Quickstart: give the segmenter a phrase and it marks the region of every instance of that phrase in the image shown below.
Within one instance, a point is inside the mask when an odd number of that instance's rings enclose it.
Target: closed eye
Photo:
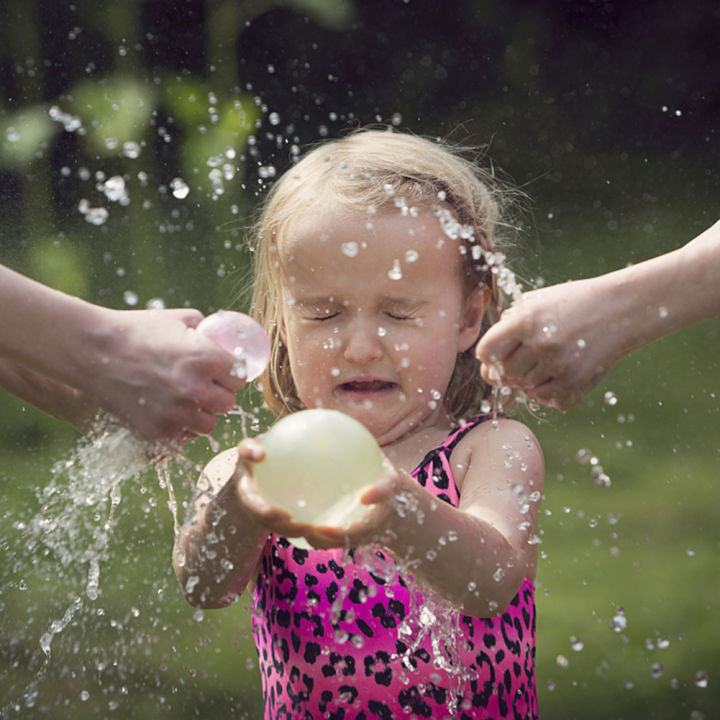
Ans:
[[[412,320],[413,319],[412,315],[407,315],[396,313],[390,312],[386,312],[387,317],[393,320],[400,321]]]

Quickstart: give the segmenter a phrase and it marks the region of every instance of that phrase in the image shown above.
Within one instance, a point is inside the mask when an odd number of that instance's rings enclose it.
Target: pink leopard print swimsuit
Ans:
[[[285,718],[309,720],[361,720],[401,718],[439,718],[482,719],[519,718],[534,720],[538,718],[535,678],[535,613],[533,584],[527,577],[503,615],[487,619],[459,615],[457,650],[461,657],[462,681],[434,665],[432,629],[415,648],[413,637],[402,632],[412,607],[419,613],[417,593],[396,573],[389,579],[382,567],[390,567],[382,561],[377,568],[352,561],[356,556],[341,549],[326,551],[297,549],[284,538],[272,535],[264,550],[253,602],[253,633],[259,656],[266,720]],[[457,507],[459,499],[449,460],[453,447],[482,418],[453,431],[441,446],[429,452],[412,475],[436,497]]]

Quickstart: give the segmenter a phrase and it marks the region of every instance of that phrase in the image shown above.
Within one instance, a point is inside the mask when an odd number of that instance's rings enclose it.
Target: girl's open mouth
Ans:
[[[390,392],[398,387],[396,382],[373,379],[371,380],[354,380],[340,384],[338,388],[341,392],[350,394],[375,395]]]

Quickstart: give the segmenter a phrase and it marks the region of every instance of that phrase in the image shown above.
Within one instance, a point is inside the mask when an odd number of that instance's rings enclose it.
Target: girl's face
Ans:
[[[278,251],[281,270],[286,276],[282,333],[288,352],[297,393],[307,408],[323,407],[343,411],[363,423],[384,446],[415,430],[449,423],[442,401],[453,371],[457,354],[469,348],[478,336],[486,304],[487,290],[479,289],[463,299],[460,242],[444,235],[436,218],[426,209],[414,217],[404,215],[393,207],[371,215],[328,214],[303,220],[290,237],[281,242]]]

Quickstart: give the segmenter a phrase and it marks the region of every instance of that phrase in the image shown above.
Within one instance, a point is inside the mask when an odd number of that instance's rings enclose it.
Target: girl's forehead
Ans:
[[[377,209],[372,207],[364,211],[352,209],[324,210],[297,218],[279,240],[276,247],[282,265],[312,258],[341,259],[345,260],[389,253],[403,254],[416,260],[424,256],[438,261],[444,259],[454,263],[460,259],[460,241],[446,235],[438,218],[429,208],[418,208],[412,215],[392,205]]]

